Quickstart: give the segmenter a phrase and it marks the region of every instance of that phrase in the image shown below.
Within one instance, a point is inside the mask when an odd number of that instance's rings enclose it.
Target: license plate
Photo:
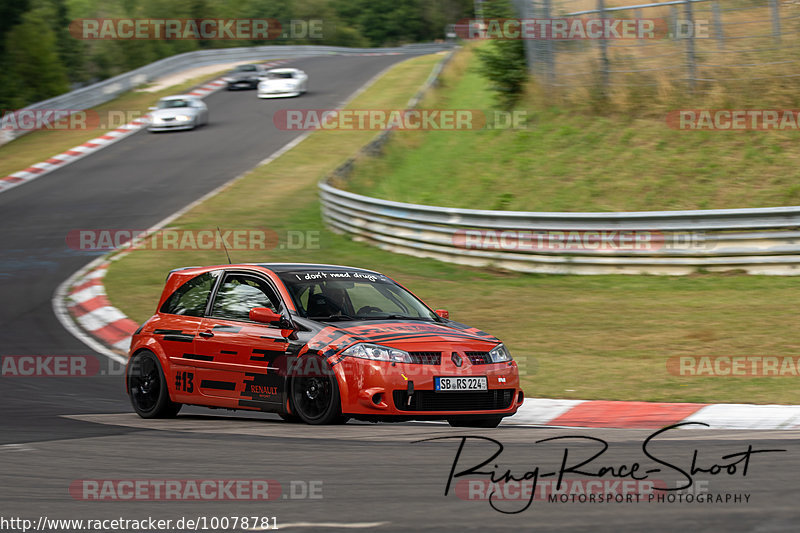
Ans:
[[[487,377],[435,377],[434,380],[435,391],[441,392],[464,391],[484,391],[488,390],[487,381]]]

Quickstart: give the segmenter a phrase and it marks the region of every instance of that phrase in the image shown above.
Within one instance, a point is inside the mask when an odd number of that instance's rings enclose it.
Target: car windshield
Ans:
[[[254,65],[241,65],[236,68],[237,71],[244,72],[252,72],[257,70],[257,67]]]
[[[268,73],[267,74],[267,78],[270,79],[292,79],[294,75],[290,72],[270,72]]]
[[[279,276],[288,289],[300,314],[310,319],[327,320],[369,320],[392,319],[438,320],[437,316],[420,301],[409,292],[381,274],[352,270],[309,270],[279,273]]]
[[[190,106],[190,101],[183,99],[171,99],[169,100],[163,100],[159,101],[157,106],[159,110],[160,109],[181,108]]]

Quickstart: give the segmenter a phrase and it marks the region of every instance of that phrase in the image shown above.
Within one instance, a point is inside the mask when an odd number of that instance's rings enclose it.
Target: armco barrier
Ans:
[[[351,48],[309,45],[297,46],[265,46],[216,49],[194,51],[168,57],[134,70],[80,89],[28,106],[23,110],[49,110],[53,109],[74,110],[84,110],[112,100],[121,94],[165,75],[196,67],[230,62],[293,58],[326,55],[360,55],[373,54],[378,55],[410,53],[419,54],[435,52],[451,48],[451,44],[421,43],[402,47],[388,48]],[[0,130],[0,145],[29,132],[24,130]]]
[[[683,275],[703,270],[712,271],[741,270],[751,274],[800,275],[800,206],[747,209],[605,213],[517,212],[451,208],[403,203],[368,197],[341,190],[336,184],[346,180],[354,165],[355,157],[347,160],[318,185],[324,221],[332,230],[352,235],[354,239],[371,243],[389,251],[479,267],[491,267],[520,272],[564,274],[638,274]],[[425,85],[408,104],[409,109],[417,106],[423,96],[437,81],[451,54],[437,65]],[[361,154],[376,155],[391,135],[391,129],[380,133],[361,150]],[[605,245],[600,234],[610,237],[610,245]],[[572,236],[578,236],[578,246],[573,246]]]
[[[800,207],[685,211],[613,213],[558,213],[495,211],[449,208],[395,202],[368,197],[341,190],[326,180],[319,184],[323,216],[329,227],[390,251],[461,264],[533,273],[592,274],[689,274],[700,270],[715,271],[741,270],[751,274],[800,275]],[[587,239],[601,234],[612,235],[613,245],[592,247],[582,245],[577,241],[597,243],[600,239]],[[626,244],[618,247],[621,235],[628,235]],[[634,240],[639,237],[645,242],[640,247]],[[570,246],[570,234],[577,238]]]

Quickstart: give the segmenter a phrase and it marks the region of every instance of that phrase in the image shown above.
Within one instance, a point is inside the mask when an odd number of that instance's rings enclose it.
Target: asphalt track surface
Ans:
[[[116,365],[97,355],[102,362],[102,374],[91,378],[0,378],[0,518],[124,519],[243,516],[275,516],[280,528],[292,531],[496,531],[500,530],[577,531],[796,531],[800,513],[798,506],[798,432],[674,430],[658,439],[651,449],[664,461],[688,471],[696,449],[700,465],[728,464],[736,460],[722,457],[752,449],[787,449],[751,456],[746,476],[740,463],[735,474],[696,472],[694,491],[703,495],[750,496],[747,502],[554,503],[537,501],[518,514],[500,514],[486,501],[466,501],[444,491],[460,440],[413,442],[423,438],[466,435],[490,436],[506,446],[502,454],[483,469],[497,464],[519,476],[539,466],[542,472],[558,470],[566,446],[570,460],[590,457],[600,444],[585,437],[607,440],[610,448],[585,469],[595,473],[599,467],[641,462],[646,469],[659,465],[643,454],[642,443],[651,431],[508,427],[490,431],[453,429],[441,424],[349,424],[338,427],[314,428],[281,422],[274,416],[186,409],[176,421],[144,421],[132,414]],[[340,56],[292,61],[310,74],[310,92],[300,100],[259,101],[252,92],[219,92],[207,98],[211,123],[195,132],[154,135],[142,131],[85,159],[0,195],[0,355],[73,355],[93,353],[61,327],[50,306],[56,286],[95,257],[66,248],[65,237],[70,229],[124,228],[145,229],[221,184],[246,171],[299,134],[275,130],[270,113],[280,108],[328,108],[338,105],[367,80],[404,56],[347,57]],[[235,501],[122,501],[98,502],[75,499],[68,490],[72,482],[87,479],[266,479],[279,481],[282,495],[271,502]],[[458,470],[483,460],[495,449],[489,441],[468,440]],[[674,487],[686,478],[665,466],[650,478]],[[494,502],[507,512],[521,509],[523,502]],[[309,483],[321,488],[321,498],[303,497]],[[536,444],[538,440],[558,436],[580,436],[585,438]],[[572,473],[566,479],[590,479]]]

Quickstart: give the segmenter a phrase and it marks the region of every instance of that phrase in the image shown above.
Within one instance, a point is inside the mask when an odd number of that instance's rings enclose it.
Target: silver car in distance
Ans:
[[[155,107],[150,107],[148,130],[154,132],[176,130],[188,130],[208,123],[208,109],[206,105],[200,98],[190,95],[178,95],[162,98]]]

